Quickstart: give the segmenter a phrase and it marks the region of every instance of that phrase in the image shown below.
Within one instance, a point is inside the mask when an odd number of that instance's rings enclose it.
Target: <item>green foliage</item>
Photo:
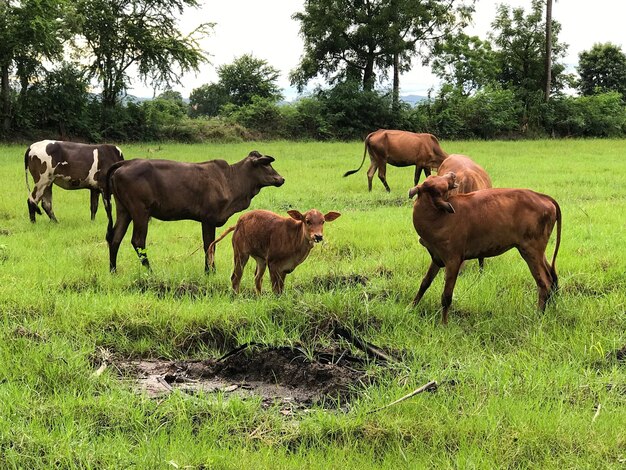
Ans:
[[[237,106],[243,106],[252,104],[255,97],[275,102],[283,98],[280,89],[276,82],[279,77],[279,71],[270,65],[264,60],[256,58],[248,54],[235,59],[233,63],[218,67],[219,85],[225,90],[229,98],[229,102]]]
[[[584,51],[579,54],[579,62],[577,69],[580,76],[578,87],[583,95],[589,95],[614,91],[620,93],[626,102],[626,54],[622,51],[621,47],[610,43],[604,44],[596,44],[588,51]]]
[[[492,24],[493,32],[489,35],[497,48],[498,79],[503,87],[513,89],[525,100],[533,100],[529,96],[539,90],[543,90],[544,78],[545,34],[545,28],[543,16],[543,6],[545,2],[541,0],[533,0],[531,10],[527,15],[523,8],[512,8],[505,4],[499,4],[497,11],[497,15]],[[558,61],[565,56],[567,45],[558,42],[558,35],[561,28],[560,23],[553,21],[552,30],[552,92],[558,92],[563,88],[569,78],[564,73],[564,65]]]
[[[265,98],[258,96],[253,96],[250,103],[240,106],[230,103],[223,106],[221,114],[229,120],[238,124],[266,138],[280,138],[285,126],[284,127],[283,117],[277,104],[274,98]]]
[[[189,113],[191,117],[205,116],[212,117],[218,115],[222,106],[229,102],[229,96],[227,90],[219,84],[204,84],[197,88],[193,89],[190,95],[190,104]]]
[[[186,7],[197,7],[197,0],[163,0],[156,2],[144,0],[133,0],[122,2],[115,0],[79,0],[76,7],[81,21],[81,30],[84,41],[81,52],[87,54],[90,61],[90,70],[93,77],[97,78],[102,88],[102,102],[104,107],[111,108],[118,102],[121,95],[128,87],[131,67],[137,70],[139,78],[156,86],[168,85],[172,83],[179,83],[179,77],[186,72],[196,70],[206,59],[197,42],[200,36],[206,34],[212,24],[202,24],[195,30],[196,35],[183,36],[177,28],[177,19],[175,13],[181,14]]]
[[[319,75],[324,77],[331,85],[343,81],[358,81],[365,91],[373,91],[377,74],[384,78],[394,62],[394,55],[398,55],[400,70],[409,70],[412,57],[425,46],[432,46],[435,40],[448,35],[465,24],[474,9],[464,2],[453,2],[438,0],[386,0],[374,2],[355,0],[317,0],[304,2],[304,11],[293,14],[293,19],[300,22],[300,33],[304,40],[304,53],[298,66],[291,74],[291,81],[301,89],[312,79]]]

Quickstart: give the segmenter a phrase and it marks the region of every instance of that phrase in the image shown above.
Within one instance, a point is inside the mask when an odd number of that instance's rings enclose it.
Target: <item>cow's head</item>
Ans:
[[[454,172],[449,172],[441,176],[430,176],[425,180],[423,184],[415,186],[409,190],[409,198],[413,198],[417,194],[418,199],[424,195],[429,195],[436,208],[449,213],[454,213],[455,211],[453,207],[448,201],[449,191],[458,187],[456,180],[456,176]]]
[[[255,150],[250,152],[247,158],[251,163],[254,169],[253,171],[255,179],[259,186],[263,187],[266,186],[274,186],[278,187],[284,184],[284,178],[274,170],[271,164],[274,160],[274,158],[270,156],[260,154],[258,151]]]
[[[303,214],[296,210],[289,210],[288,213],[292,218],[303,223],[305,237],[308,241],[319,242],[323,241],[323,226],[325,222],[330,222],[338,218],[341,214],[333,211],[323,214],[318,209],[311,209]]]

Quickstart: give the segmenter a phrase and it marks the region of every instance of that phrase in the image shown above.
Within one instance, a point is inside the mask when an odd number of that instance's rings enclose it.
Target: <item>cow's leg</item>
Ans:
[[[255,256],[255,260],[257,264],[255,276],[255,286],[257,294],[261,294],[263,278],[267,265],[265,260]]]
[[[109,234],[107,234],[107,241],[109,246],[110,264],[110,273],[116,273],[116,260],[120,244],[125,234],[132,219],[131,220],[130,214],[117,202],[116,221],[112,231],[112,234],[109,239]]]
[[[100,195],[100,191],[95,189],[90,189],[90,201],[91,221],[95,220],[96,214],[98,207],[98,200]]]
[[[141,262],[141,264],[149,270],[151,270],[149,261],[147,255],[146,246],[146,240],[149,220],[147,216],[133,218],[133,235],[132,233],[131,243],[135,250]]]
[[[523,258],[526,262],[537,285],[538,293],[538,302],[537,307],[540,311],[544,311],[545,309],[552,285],[552,281],[550,271],[546,269],[547,261],[543,252],[536,252],[536,250],[524,250],[520,248],[518,250]]]
[[[273,292],[278,295],[282,294],[284,288],[284,284],[286,273],[274,266],[269,266],[270,276],[271,279]]]
[[[444,325],[448,323],[448,311],[452,302],[453,292],[458,275],[461,263],[461,260],[457,261],[446,263],[445,274],[445,285],[441,300],[442,306],[442,320]]]
[[[387,192],[390,192],[390,188],[386,180],[386,163],[384,163],[379,166],[378,170],[378,174],[379,178],[383,184]]]
[[[372,188],[372,184],[373,178],[377,168],[377,166],[376,162],[372,160],[369,168],[367,172],[368,184],[368,189],[371,193]]]
[[[42,207],[52,222],[58,222],[53,211],[52,206],[52,185],[45,187],[41,200]]]
[[[416,165],[414,176],[414,185],[416,186],[419,182],[421,174],[423,168],[420,166]],[[425,173],[425,168],[424,171]]]
[[[240,290],[240,284],[244,269],[249,259],[249,255],[245,253],[240,252],[235,249],[234,254],[234,265],[233,272],[231,278],[232,288],[235,294],[238,294]]]
[[[424,167],[423,166],[423,170],[425,177],[426,178],[431,175],[431,168],[428,166]]]
[[[482,273],[484,269],[484,262],[485,258],[478,258],[479,267],[479,271]]]
[[[206,222],[202,222],[202,232],[204,248],[204,253],[207,253],[209,246],[215,239],[216,228],[215,225]],[[215,270],[215,265],[214,260],[210,266],[207,258],[209,257],[205,256],[205,274]]]
[[[429,268],[422,281],[419,289],[413,301],[412,305],[415,306],[419,303],[423,296],[426,291],[430,286],[440,269],[440,267],[432,260]]]

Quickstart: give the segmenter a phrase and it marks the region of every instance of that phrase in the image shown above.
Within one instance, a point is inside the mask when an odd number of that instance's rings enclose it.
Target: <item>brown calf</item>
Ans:
[[[269,268],[273,291],[277,294],[282,293],[286,274],[290,273],[307,258],[314,244],[323,240],[323,224],[337,219],[341,214],[337,212],[329,212],[324,215],[316,209],[311,209],[303,214],[296,210],[287,211],[290,217],[284,217],[266,210],[254,210],[242,215],[235,226],[231,227],[212,243],[207,250],[208,264],[213,265],[214,259],[215,245],[229,233],[234,231],[232,240],[234,255],[234,270],[231,278],[233,291],[238,294],[243,270],[250,256],[254,258],[257,264],[255,279],[256,292],[261,293],[262,280],[266,267]]]
[[[488,189],[449,197],[450,190],[455,189],[455,173],[448,173],[442,176],[430,176],[420,185],[410,190],[409,196],[418,195],[413,211],[413,223],[421,244],[425,246],[431,255],[431,263],[412,304],[417,305],[441,268],[445,267],[446,279],[442,297],[443,323],[447,324],[448,312],[460,266],[464,260],[496,256],[516,247],[526,262],[538,287],[538,308],[543,311],[549,298],[558,288],[558,279],[555,266],[561,235],[561,212],[558,203],[550,196],[523,189]],[[557,238],[551,265],[546,261],[545,252],[555,222],[557,226]]]
[[[371,163],[367,173],[368,179],[368,190],[372,191],[372,181],[377,168],[379,178],[389,193],[390,189],[386,179],[386,164],[399,167],[416,166],[414,177],[414,185],[418,184],[422,169],[427,177],[431,174],[431,168],[438,168],[448,155],[440,146],[436,137],[431,134],[423,133],[416,133],[404,131],[380,129],[366,136],[363,160],[358,169],[349,171],[344,174],[345,177],[358,172],[363,165],[366,155],[369,151]]]
[[[491,179],[487,173],[482,167],[466,156],[458,154],[452,154],[442,162],[438,170],[438,175],[443,175],[449,172],[453,172],[456,176],[456,183],[457,187],[449,191],[448,196],[452,196],[458,194],[463,194],[492,187]],[[484,258],[478,258],[479,268],[482,270],[484,266]]]

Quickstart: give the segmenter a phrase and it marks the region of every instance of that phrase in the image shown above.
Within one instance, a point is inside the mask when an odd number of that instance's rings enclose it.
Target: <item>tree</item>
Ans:
[[[210,117],[218,115],[221,107],[229,102],[229,96],[227,91],[219,84],[205,84],[192,90],[190,94],[190,114],[192,117],[203,116],[208,116]]]
[[[198,0],[78,0],[77,7],[82,23],[82,40],[79,44],[79,50],[86,50],[90,64],[89,69],[92,76],[98,79],[102,87],[102,103],[105,109],[112,109],[118,102],[121,95],[128,88],[131,73],[135,71],[144,82],[149,82],[155,87],[180,83],[180,76],[184,73],[193,70],[197,71],[200,64],[207,61],[197,42],[213,25],[208,23],[202,24],[190,34],[185,36],[178,30],[174,12],[181,14],[186,7],[197,7]]]
[[[526,101],[538,92],[544,93],[545,76],[544,72],[545,42],[546,38],[544,32],[542,0],[533,0],[530,14],[526,14],[523,8],[510,9],[508,5],[501,4],[498,8],[496,17],[492,25],[494,32],[489,35],[498,48],[497,53],[498,66],[500,70],[498,79],[503,86],[515,89],[522,98]],[[552,21],[552,39],[551,92],[558,91],[563,88],[567,77],[563,74],[564,66],[557,61],[563,58],[568,45],[558,42],[558,34],[560,30],[560,23]]]
[[[232,64],[220,66],[217,71],[219,79],[219,84],[226,92],[229,98],[229,102],[237,106],[241,106],[252,103],[253,97],[267,98],[276,101],[282,99],[280,88],[276,83],[279,77],[279,71],[270,65],[264,60],[256,58],[248,54],[246,54],[236,59]]]
[[[11,95],[11,76],[12,72],[16,73],[20,86],[20,99],[24,98],[29,85],[42,70],[41,63],[45,60],[53,61],[60,58],[63,51],[63,41],[69,37],[71,23],[68,19],[66,0],[24,0],[17,2],[9,0],[1,0],[0,5],[0,102],[2,118],[2,129],[5,133],[10,130],[13,117]]]
[[[588,51],[584,51],[579,54],[579,63],[577,70],[580,76],[578,87],[583,95],[590,95],[613,91],[619,92],[626,99],[626,54],[622,51],[621,47],[610,43],[594,44],[592,48]]]
[[[394,97],[396,101],[399,87],[399,72],[409,70],[412,57],[423,52],[422,46],[431,46],[465,24],[473,10],[473,0],[468,4],[462,1],[446,0],[305,0],[304,10],[292,16],[301,23],[300,33],[304,40],[304,53],[297,68],[290,73],[291,82],[301,89],[312,79],[319,75],[334,83],[346,80],[359,80],[364,90],[369,91],[373,89],[377,71],[382,79],[387,76],[389,68],[393,68]]]
[[[498,68],[496,56],[489,41],[483,40],[476,36],[469,36],[463,33],[439,44],[433,49],[432,67],[434,74],[466,95],[493,84],[497,82]]]
[[[550,97],[552,77],[552,31],[553,27],[552,20],[552,10],[553,0],[546,0],[546,9],[545,32],[544,73],[544,96],[545,102],[548,102]]]

